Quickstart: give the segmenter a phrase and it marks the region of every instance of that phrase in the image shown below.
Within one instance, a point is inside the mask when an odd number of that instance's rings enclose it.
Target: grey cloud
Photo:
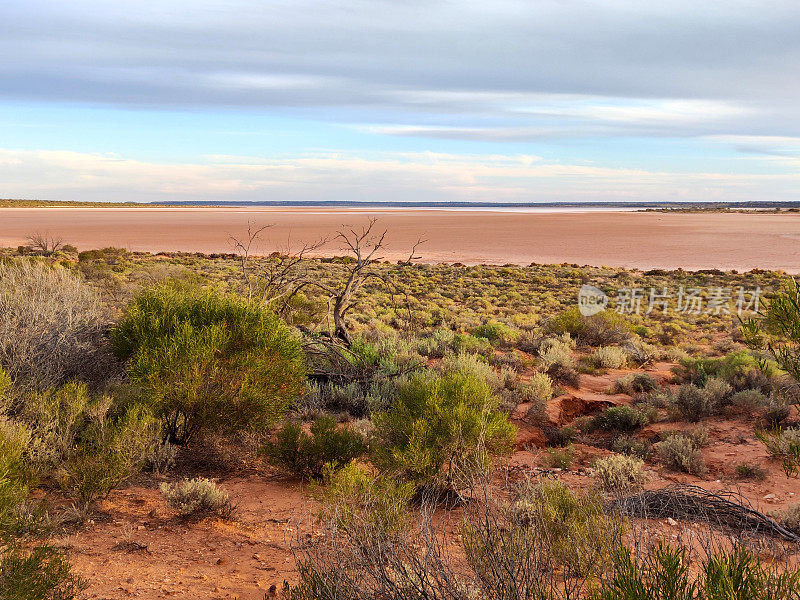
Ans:
[[[143,0],[137,3],[78,0],[64,4],[41,0],[10,0],[0,10],[0,97],[147,107],[306,108],[348,121],[350,109],[370,110],[377,122],[420,125],[419,135],[481,139],[531,139],[548,130],[555,136],[590,135],[800,135],[800,34],[800,2],[783,0],[767,3],[743,0],[647,2],[637,0],[468,1],[267,1],[187,2]],[[556,94],[601,99],[677,99],[722,101],[748,108],[749,114],[697,123],[623,124],[562,114],[522,114],[510,103],[491,99],[491,95]],[[420,100],[419,92],[462,93],[466,96]]]

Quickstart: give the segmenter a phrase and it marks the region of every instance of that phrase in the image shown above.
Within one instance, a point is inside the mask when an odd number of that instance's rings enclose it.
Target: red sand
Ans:
[[[800,273],[800,214],[596,212],[547,213],[465,210],[279,208],[1,208],[0,213],[0,246],[17,247],[33,232],[49,232],[82,249],[117,246],[139,251],[176,251],[231,252],[230,235],[243,236],[249,220],[261,225],[276,224],[257,251],[264,254],[285,247],[288,237],[294,242],[310,241],[330,235],[343,224],[360,227],[371,215],[379,218],[378,227],[389,230],[385,259],[407,258],[410,247],[421,235],[429,240],[419,250],[425,262],[495,263],[570,263],[641,268],[781,269],[791,273]],[[331,242],[319,253],[329,255],[341,252],[340,244]]]

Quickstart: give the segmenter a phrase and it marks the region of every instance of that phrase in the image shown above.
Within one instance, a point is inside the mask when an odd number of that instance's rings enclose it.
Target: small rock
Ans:
[[[673,527],[678,526],[678,522],[670,517],[667,518],[667,523],[671,526]]]

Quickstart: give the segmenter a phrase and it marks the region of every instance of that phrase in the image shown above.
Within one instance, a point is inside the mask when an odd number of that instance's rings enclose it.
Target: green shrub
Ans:
[[[105,498],[111,491],[119,486],[142,468],[160,439],[160,428],[158,423],[142,406],[135,406],[128,409],[121,419],[115,423],[106,422],[105,415],[98,415],[80,435],[77,441],[75,450],[61,467],[60,472],[62,485],[75,492],[86,508],[99,499]]]
[[[454,336],[452,346],[455,353],[478,354],[488,356],[492,351],[491,343],[487,339],[470,335],[458,334]]]
[[[175,484],[161,483],[160,490],[169,506],[177,510],[182,516],[195,517],[216,514],[225,518],[229,517],[233,509],[228,493],[209,479],[203,478],[185,479]]]
[[[6,404],[7,395],[12,386],[12,382],[10,377],[0,366],[0,414],[6,414],[8,407]]]
[[[596,367],[606,369],[619,369],[626,365],[627,359],[627,355],[621,348],[612,346],[600,346],[591,356],[591,361]]]
[[[681,434],[677,434],[671,436],[664,440],[655,444],[653,448],[660,461],[668,468],[698,476],[703,475],[706,471],[706,466],[702,454],[694,441],[688,436]]]
[[[615,452],[638,458],[642,460],[647,460],[651,451],[651,444],[646,440],[640,440],[630,435],[619,435],[612,443],[612,450]]]
[[[32,435],[30,454],[32,466],[44,470],[56,468],[75,450],[77,437],[90,419],[89,414],[106,416],[111,400],[107,397],[92,399],[85,383],[73,381],[57,388],[53,388],[27,395],[17,408],[18,417],[26,423]]]
[[[596,592],[591,596],[591,600],[699,600],[698,589],[689,567],[689,558],[685,547],[672,547],[660,541],[651,553],[643,559],[634,556],[629,548],[622,546],[616,548],[613,557],[613,565],[611,577],[604,584],[601,590]]]
[[[610,556],[619,539],[623,526],[617,519],[605,517],[603,509],[603,500],[598,494],[590,493],[578,495],[560,481],[543,483],[523,482],[516,491],[510,508],[517,517],[517,527],[527,525],[531,535],[540,536],[543,543],[540,550],[550,555],[542,564],[567,567],[572,575],[597,572]]]
[[[595,429],[601,429],[614,432],[626,432],[633,431],[648,424],[647,416],[641,411],[629,406],[617,406],[608,408],[594,418],[593,425]]]
[[[318,479],[323,476],[326,465],[335,470],[343,467],[366,452],[365,440],[361,434],[347,427],[337,428],[336,420],[329,416],[320,416],[311,426],[309,436],[299,424],[287,423],[276,434],[276,442],[265,445],[265,452],[274,464],[302,477]]]
[[[201,430],[239,430],[247,428],[262,429],[274,423],[298,396],[302,389],[305,370],[299,342],[273,313],[239,299],[209,290],[183,290],[176,287],[163,286],[144,291],[131,302],[113,332],[114,348],[120,358],[128,362],[128,370],[132,381],[143,389],[156,414],[161,417],[171,443],[185,443]]]
[[[491,321],[472,329],[471,334],[476,337],[484,338],[494,343],[505,344],[509,344],[515,340],[519,332],[505,324],[495,321]]]
[[[617,494],[623,494],[640,490],[648,479],[643,460],[630,456],[614,454],[607,457],[599,459],[595,462],[594,473],[598,486],[605,492]]]
[[[562,448],[547,448],[545,453],[542,457],[542,467],[565,470],[569,470],[574,460],[575,456],[574,448],[572,445],[568,445]]]
[[[792,600],[797,597],[800,589],[800,572],[789,569],[766,568],[764,563],[744,548],[737,549],[712,556],[705,563],[702,578],[702,597],[711,600],[726,600],[730,598],[737,600]]]
[[[351,528],[368,526],[385,535],[391,535],[405,526],[409,518],[408,506],[415,491],[414,483],[389,477],[374,477],[367,472],[365,468],[355,463],[351,463],[336,471],[328,465],[324,474],[324,488],[319,496],[323,503],[322,514],[323,519],[333,519],[340,527]]]
[[[24,426],[8,421],[0,416],[0,543],[2,543],[3,536],[18,527],[17,510],[26,499],[28,492],[26,483],[28,479],[28,469],[25,463],[25,456],[30,440],[30,433]]]
[[[504,386],[500,376],[483,357],[465,353],[447,354],[439,365],[440,370],[444,373],[458,373],[468,376],[472,376],[488,384],[492,389],[497,390],[502,389]]]
[[[783,429],[777,428],[770,431],[762,430],[756,432],[756,436],[765,446],[769,455],[780,460],[784,471],[789,476],[800,476],[800,429],[796,428],[789,428]]]
[[[514,439],[515,429],[508,421],[506,415],[496,412],[498,400],[486,383],[472,375],[455,372],[439,377],[417,376],[399,390],[398,395],[390,410],[375,416],[376,449],[374,460],[383,471],[406,477],[421,485],[431,482],[452,486],[456,478],[484,470],[488,465],[490,454],[508,452]]]
[[[44,545],[28,551],[8,546],[0,549],[0,600],[74,600],[86,586],[84,581],[72,573],[69,564],[60,552],[49,546]]]
[[[604,311],[596,315],[587,317],[580,313],[579,307],[573,306],[551,319],[547,326],[549,331],[557,333],[567,333],[584,344],[591,346],[599,346],[624,342],[631,337],[631,329],[630,325],[623,316],[611,311]]]
[[[721,358],[688,359],[682,362],[685,370],[685,375],[691,382],[701,386],[705,385],[706,380],[710,377],[721,379],[730,384],[735,391],[754,387],[753,382],[762,383],[768,390],[769,384],[761,373],[761,368],[765,367],[769,371],[774,371],[774,364],[761,364],[758,359],[746,350],[731,353]]]

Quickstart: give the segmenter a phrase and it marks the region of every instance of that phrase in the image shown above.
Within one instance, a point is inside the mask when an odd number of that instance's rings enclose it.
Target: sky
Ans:
[[[236,201],[477,201],[481,202],[680,201],[800,201],[800,2],[796,0],[480,0],[235,0],[215,1],[1,0],[0,5],[0,197],[95,201],[223,200]]]

